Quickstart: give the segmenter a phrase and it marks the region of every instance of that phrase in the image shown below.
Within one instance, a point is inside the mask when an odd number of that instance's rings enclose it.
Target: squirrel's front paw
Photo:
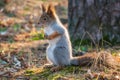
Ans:
[[[55,66],[51,64],[46,64],[42,67],[45,69],[51,68]]]
[[[44,38],[50,40],[52,39],[52,37],[46,34],[45,34]]]
[[[44,36],[45,39],[48,39],[49,36],[46,34]]]

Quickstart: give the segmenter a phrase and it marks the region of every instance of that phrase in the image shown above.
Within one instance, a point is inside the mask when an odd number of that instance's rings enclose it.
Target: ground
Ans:
[[[100,80],[120,80],[120,71],[119,67],[118,67],[114,69],[105,68],[101,70],[99,69],[95,69],[95,67],[87,67],[73,66],[69,66],[65,67],[59,71],[53,72],[49,69],[43,69],[43,65],[47,63],[45,50],[48,45],[47,40],[44,39],[44,37],[43,30],[35,25],[41,13],[41,11],[40,6],[43,2],[45,5],[49,3],[50,0],[23,0],[25,1],[17,0],[11,0],[11,2],[7,3],[3,2],[3,0],[1,0],[0,3],[0,80],[47,80],[45,79],[52,80]],[[53,0],[53,4],[57,5],[56,6],[57,12],[64,25],[67,26],[67,0],[60,0],[62,1]],[[112,54],[114,58],[119,65],[120,61],[120,49],[119,45],[108,49],[104,49],[103,51],[107,51]],[[79,53],[79,49],[77,47],[73,47],[73,52],[75,53]],[[87,53],[91,53],[95,52],[95,50],[91,50]]]

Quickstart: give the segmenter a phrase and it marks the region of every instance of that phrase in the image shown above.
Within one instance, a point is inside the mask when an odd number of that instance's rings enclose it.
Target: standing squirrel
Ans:
[[[42,10],[43,12],[38,22],[39,27],[40,26],[44,26],[44,30],[45,36],[49,41],[49,46],[48,46],[46,51],[47,55],[47,60],[48,60],[50,64],[57,66],[75,65],[84,66],[88,66],[93,64],[95,59],[96,59],[97,55],[98,54],[86,54],[82,56],[74,57],[72,57],[72,48],[70,39],[69,34],[67,30],[60,21],[56,13],[53,5],[49,5],[47,9],[46,8],[43,4],[42,6]],[[99,58],[101,59],[99,60],[104,62],[104,59],[103,58]],[[100,56],[103,57],[103,54]],[[111,61],[111,56],[110,59]]]

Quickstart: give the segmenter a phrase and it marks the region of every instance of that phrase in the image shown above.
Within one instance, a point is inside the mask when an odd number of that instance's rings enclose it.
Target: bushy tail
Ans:
[[[98,53],[88,53],[82,56],[77,57],[73,57],[71,60],[71,65],[73,65],[86,66],[97,65],[98,66],[103,65],[108,67],[112,67],[115,66],[115,62],[111,54],[109,53],[102,52]]]

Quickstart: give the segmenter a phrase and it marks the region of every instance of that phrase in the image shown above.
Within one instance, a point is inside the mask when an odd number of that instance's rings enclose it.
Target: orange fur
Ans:
[[[55,32],[47,37],[49,38],[47,39],[51,40],[61,35],[57,32]]]
[[[52,4],[48,6],[48,8],[47,13],[50,17],[55,19],[55,10],[53,5]]]
[[[46,7],[42,4],[42,10],[43,12],[47,12],[47,11]]]

